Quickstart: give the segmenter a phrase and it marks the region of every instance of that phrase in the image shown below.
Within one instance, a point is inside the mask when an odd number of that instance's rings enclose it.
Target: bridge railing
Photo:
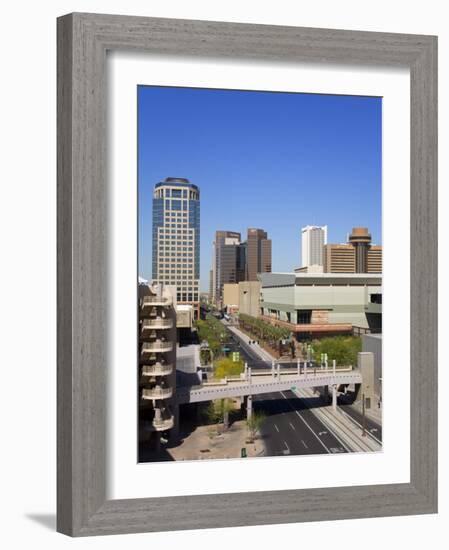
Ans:
[[[203,382],[200,386],[195,386],[196,390],[202,387],[227,386],[228,384],[250,382],[252,378],[272,376],[273,380],[281,381],[282,378],[286,376],[291,376],[299,379],[324,378],[330,376],[337,376],[340,374],[346,374],[355,371],[352,365],[348,366],[343,366],[335,369],[331,368],[308,368],[305,373],[302,369],[299,374],[297,369],[290,369],[283,370],[271,369],[251,371],[246,370],[238,377],[226,377],[220,380]]]

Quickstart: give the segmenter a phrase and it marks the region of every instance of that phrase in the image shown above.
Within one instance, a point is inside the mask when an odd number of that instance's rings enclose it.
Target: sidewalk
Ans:
[[[371,409],[365,409],[365,413],[366,417],[378,424],[382,426],[382,408],[377,407],[377,397]],[[362,413],[362,405],[361,398],[352,404],[352,407],[358,411],[358,412]]]
[[[262,361],[266,361],[271,363],[275,358],[273,357],[257,343],[253,343],[249,344],[250,340],[252,342],[254,341],[239,329],[234,326],[229,325],[225,325],[229,331],[236,335],[242,342],[251,347],[252,351],[256,353]]]
[[[313,413],[343,444],[346,449],[352,452],[378,452],[382,450],[382,446],[369,436],[362,436],[361,430],[349,419],[337,409],[335,412],[331,406],[325,406],[313,409],[310,409]],[[316,397],[312,389],[301,389],[294,392],[298,397],[305,398],[309,398]]]
[[[177,447],[167,449],[167,451],[175,461],[186,460],[219,459],[234,458],[241,458],[241,450],[244,448],[248,457],[263,456],[264,452],[263,440],[259,438],[250,443],[248,441],[248,430],[245,421],[241,420],[232,423],[228,430],[217,433],[217,426],[213,425],[199,426],[187,436],[182,441]]]

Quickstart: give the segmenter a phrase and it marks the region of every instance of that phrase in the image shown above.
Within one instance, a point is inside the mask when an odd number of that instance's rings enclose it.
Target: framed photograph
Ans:
[[[58,531],[73,536],[222,527],[430,513],[437,509],[437,38],[427,36],[74,13],[58,20]]]

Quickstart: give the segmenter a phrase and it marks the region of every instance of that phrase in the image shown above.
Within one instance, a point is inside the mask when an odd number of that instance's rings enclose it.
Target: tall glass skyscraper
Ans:
[[[199,305],[200,249],[200,192],[198,186],[190,183],[188,179],[168,177],[163,181],[155,185],[153,195],[152,277],[155,282],[176,286],[177,297],[177,303],[185,303],[193,305],[198,315]]]

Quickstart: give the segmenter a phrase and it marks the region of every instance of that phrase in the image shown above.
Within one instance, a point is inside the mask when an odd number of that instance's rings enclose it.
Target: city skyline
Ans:
[[[151,202],[154,185],[168,177],[183,177],[199,187],[201,192],[201,238],[200,289],[205,292],[208,288],[214,234],[218,229],[245,233],[249,227],[263,227],[272,240],[272,271],[291,271],[300,265],[300,229],[306,225],[328,225],[328,242],[344,242],[352,227],[369,226],[374,243],[381,244],[381,99],[349,96],[327,96],[264,92],[247,92],[139,86],[139,275],[151,280]]]

